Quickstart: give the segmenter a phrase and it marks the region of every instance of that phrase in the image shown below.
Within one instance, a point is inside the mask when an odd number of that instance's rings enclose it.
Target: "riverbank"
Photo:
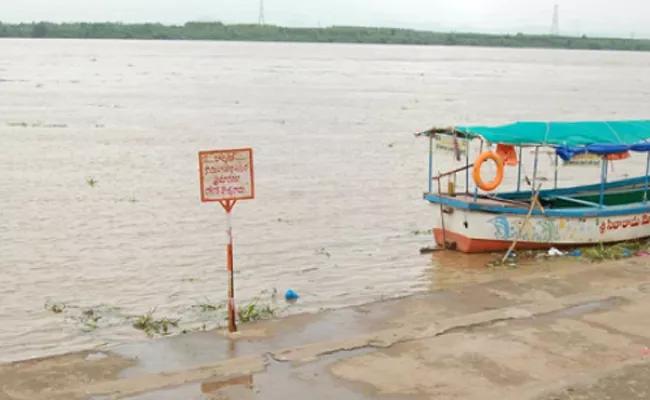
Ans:
[[[592,38],[585,36],[563,36],[515,34],[491,34],[459,32],[439,32],[383,27],[336,26],[323,28],[296,28],[268,25],[246,24],[225,24],[218,22],[189,22],[183,25],[164,25],[159,23],[129,24],[107,22],[103,23],[53,23],[47,22],[12,24],[0,22],[0,37],[17,38],[116,39],[167,40],[207,40],[224,41],[342,43],[457,46],[535,48],[637,51],[650,51],[650,40],[642,39],[602,38]]]
[[[310,315],[301,315],[244,326],[242,332],[232,336],[220,331],[200,332],[0,366],[0,400],[63,399],[277,399],[308,394],[314,399],[428,399],[564,399],[646,398],[650,385],[644,377],[650,369],[648,345],[650,338],[645,322],[650,315],[650,262],[641,257],[608,263],[573,264],[569,266],[540,265],[534,274],[498,276],[487,282],[467,284],[432,293]]]

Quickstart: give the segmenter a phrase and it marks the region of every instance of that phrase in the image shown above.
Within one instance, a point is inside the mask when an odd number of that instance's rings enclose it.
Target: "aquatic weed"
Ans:
[[[247,323],[262,320],[270,319],[274,318],[276,313],[276,309],[269,304],[263,305],[259,305],[254,302],[252,302],[243,307],[238,308],[237,312],[238,320],[242,323]]]
[[[224,304],[216,303],[213,302],[206,298],[206,300],[204,303],[200,303],[193,306],[191,307],[195,308],[199,308],[202,312],[211,312],[218,311],[224,308]]]
[[[102,317],[97,310],[91,308],[82,311],[81,315],[77,318],[79,322],[83,325],[84,329],[85,330],[89,331],[97,329],[98,325],[97,324]]]
[[[86,183],[91,187],[95,187],[98,183],[98,181],[93,177],[91,176],[86,178]]]
[[[169,333],[170,327],[178,327],[179,319],[174,320],[166,318],[158,319],[154,318],[156,307],[145,314],[140,316],[134,317],[133,322],[133,328],[144,331],[149,337],[153,337],[155,334],[168,335]]]
[[[127,196],[120,199],[120,201],[125,201],[133,204],[138,202],[139,200],[133,195],[129,195],[131,196]]]
[[[263,304],[259,304],[263,295],[269,292],[266,290],[263,291],[250,302],[242,307],[237,307],[237,314],[238,320],[242,323],[247,323],[262,320],[266,320],[274,318],[280,310],[272,304],[277,301],[277,289],[274,288],[271,294],[269,303]]]
[[[598,245],[584,249],[581,256],[595,262],[616,260],[626,258],[645,248],[646,244],[640,241],[630,241],[628,242],[619,243],[612,245],[606,245],[601,242]]]
[[[181,331],[181,334],[186,334],[194,332],[199,332],[208,330],[207,329],[207,327],[205,323],[203,323],[201,327],[193,328],[186,328]]]
[[[67,308],[66,304],[60,303],[51,303],[47,301],[44,306],[45,309],[54,313],[57,314],[63,313]]]

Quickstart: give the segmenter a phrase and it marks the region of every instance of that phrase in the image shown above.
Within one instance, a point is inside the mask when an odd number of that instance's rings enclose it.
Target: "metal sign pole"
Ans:
[[[229,332],[233,333],[237,332],[237,328],[235,315],[236,315],[234,296],[235,289],[234,288],[234,265],[233,246],[232,223],[232,210],[237,200],[232,201],[231,200],[220,202],[226,212],[227,222],[227,243],[226,248],[228,279],[228,320]]]
[[[219,202],[226,212],[227,224],[226,228],[227,240],[226,249],[228,280],[228,328],[231,333],[237,332],[234,278],[234,267],[232,221],[232,211],[238,200],[255,199],[254,183],[253,152],[252,148],[245,149],[232,149],[205,151],[199,151],[199,165],[201,197],[201,202]]]

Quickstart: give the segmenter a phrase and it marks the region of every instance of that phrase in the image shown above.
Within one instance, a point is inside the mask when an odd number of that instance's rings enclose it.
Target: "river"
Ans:
[[[456,279],[479,279],[483,271],[457,268],[481,266],[484,259],[455,254],[419,255],[420,248],[431,244],[429,208],[421,198],[426,186],[428,142],[411,134],[436,124],[495,123],[523,120],[648,118],[650,96],[650,54],[577,51],[362,45],[208,42],[160,42],[68,40],[0,40],[0,268],[0,362],[146,338],[127,319],[156,308],[156,315],[180,319],[181,327],[215,326],[223,314],[204,312],[195,305],[226,300],[225,217],[219,205],[200,203],[197,151],[221,148],[254,147],[257,199],[236,204],[234,215],[236,297],[244,305],[263,291],[294,289],[302,298],[283,313],[310,312],[436,289]],[[560,173],[561,185],[598,176],[598,168],[583,167]],[[643,173],[644,159],[615,166],[614,175]],[[93,327],[78,320],[87,307],[102,316]],[[453,160],[447,153],[437,158],[436,168],[450,168]],[[62,303],[67,310],[58,314],[44,308],[45,303]],[[549,162],[544,162],[545,178],[553,178]],[[513,173],[506,173],[506,185],[513,185]]]

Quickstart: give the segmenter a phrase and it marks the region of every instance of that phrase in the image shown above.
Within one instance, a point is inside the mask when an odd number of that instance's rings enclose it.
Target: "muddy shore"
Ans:
[[[650,262],[640,257],[610,263],[576,264],[568,268],[549,268],[541,266],[533,274],[500,277],[484,282],[467,284],[423,295],[247,325],[235,336],[220,331],[202,332],[8,364],[0,366],[0,400],[151,399],[284,399],[289,395],[319,399],[535,399],[544,400],[609,399],[644,399],[650,397],[650,384],[645,378],[650,370],[650,322]]]

